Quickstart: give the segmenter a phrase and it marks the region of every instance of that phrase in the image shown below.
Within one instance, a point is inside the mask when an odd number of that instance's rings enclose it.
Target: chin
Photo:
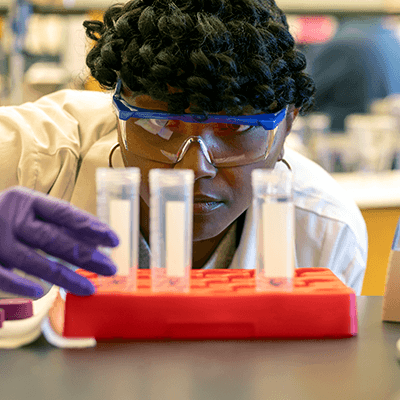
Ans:
[[[208,223],[208,224],[201,223],[197,224],[194,220],[193,223],[193,240],[194,242],[212,239],[213,238],[217,236],[225,229],[230,225],[228,224],[224,227],[216,227],[215,224]]]

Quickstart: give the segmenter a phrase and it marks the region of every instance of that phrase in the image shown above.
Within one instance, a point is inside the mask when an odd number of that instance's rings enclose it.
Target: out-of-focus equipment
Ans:
[[[11,31],[13,36],[12,41],[12,45],[10,57],[10,102],[14,105],[21,104],[23,101],[23,83],[25,62],[23,52],[24,44],[28,28],[29,19],[32,14],[32,6],[27,0],[14,0],[10,12]]]
[[[387,271],[386,282],[383,305],[383,312],[382,317],[383,321],[387,321],[400,322],[400,218],[395,233],[391,250],[389,260],[388,270]]]

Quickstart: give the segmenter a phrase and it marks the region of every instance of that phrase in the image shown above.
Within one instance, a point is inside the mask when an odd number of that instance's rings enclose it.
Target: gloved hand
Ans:
[[[95,289],[91,282],[68,268],[39,254],[35,249],[39,249],[50,255],[66,261],[78,267],[103,275],[114,275],[117,269],[110,259],[95,249],[98,245],[112,247],[119,245],[118,238],[108,225],[100,222],[96,217],[73,206],[68,203],[23,187],[13,187],[0,193],[0,290],[28,297],[39,297],[43,295],[43,290],[38,284],[14,274],[11,269],[15,268],[59,286],[77,295],[89,295],[94,293]]]

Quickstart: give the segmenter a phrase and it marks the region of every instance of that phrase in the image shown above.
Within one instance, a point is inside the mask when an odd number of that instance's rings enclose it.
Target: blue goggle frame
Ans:
[[[135,107],[129,104],[121,97],[122,81],[118,79],[114,95],[113,96],[113,104],[120,120],[126,121],[131,118],[148,119],[161,119],[178,120],[191,123],[221,123],[256,126],[261,126],[267,130],[274,130],[286,116],[286,107],[277,113],[273,113],[250,115],[246,115],[236,116],[211,114],[207,115],[187,113],[183,114],[173,114],[157,110],[152,110]]]

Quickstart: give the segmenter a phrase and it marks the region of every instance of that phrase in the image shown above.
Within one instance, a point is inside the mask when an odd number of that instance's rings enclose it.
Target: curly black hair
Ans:
[[[272,0],[133,0],[126,3],[112,6],[104,13],[104,21],[85,21],[86,35],[96,42],[87,56],[86,62],[94,78],[106,89],[114,89],[118,76],[135,95],[146,94],[157,100],[166,101],[170,112],[180,113],[191,105],[191,110],[195,112],[214,113],[224,110],[229,114],[240,114],[247,105],[265,112],[277,111],[292,103],[304,114],[311,109],[314,102],[315,85],[312,79],[304,71],[306,64],[305,56],[295,48],[295,42],[289,31],[286,17]],[[171,94],[171,87],[177,89]]]

